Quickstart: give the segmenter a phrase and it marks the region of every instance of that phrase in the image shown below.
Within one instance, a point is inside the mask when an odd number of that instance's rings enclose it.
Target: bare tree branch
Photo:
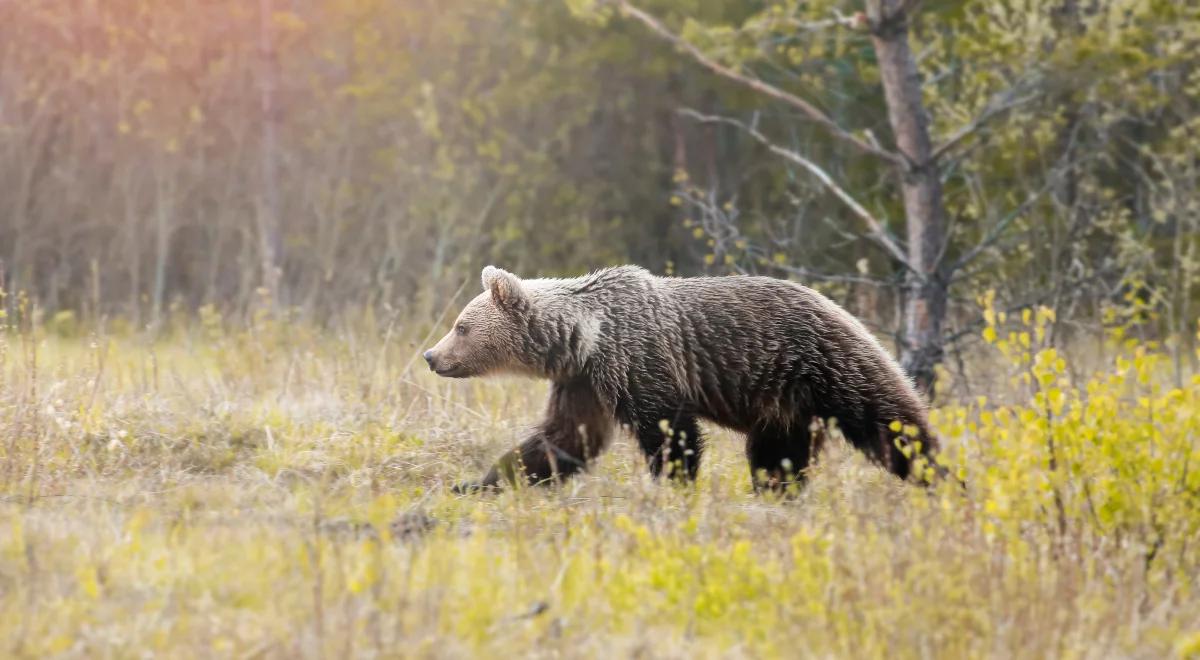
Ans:
[[[999,239],[1013,222],[1025,214],[1050,188],[1050,183],[1034,193],[993,226],[986,236],[953,264],[950,269],[952,273],[967,265],[979,256]]]
[[[716,253],[728,253],[728,245],[741,242],[746,256],[750,257],[751,263],[808,280],[852,284],[862,284],[882,288],[897,287],[904,276],[893,277],[892,281],[860,275],[826,273],[799,266],[780,263],[770,258],[768,250],[754,243],[741,233],[737,225],[739,213],[734,200],[723,205],[718,202],[715,189],[703,195],[697,191],[681,190],[676,193],[688,204],[700,212],[702,229],[714,241]],[[736,262],[728,264],[740,274],[751,274],[755,273]],[[850,239],[859,240],[861,235],[846,234]],[[835,231],[841,232],[840,228],[835,226]]]
[[[730,125],[738,128],[753,138],[773,153],[804,168],[814,176],[865,223],[869,230],[869,236],[899,263],[912,270],[904,250],[876,218],[852,196],[832,179],[825,170],[797,152],[780,146],[770,140],[756,128],[734,119],[721,116],[706,115],[690,109],[680,109],[679,113],[704,123],[720,123]]]
[[[770,268],[806,279],[838,283],[851,283],[883,288],[895,288],[899,283],[865,276],[823,273],[799,266],[794,266],[772,262],[766,263]]]
[[[801,21],[794,19],[788,19],[785,23],[802,31],[818,31],[836,27],[841,27],[858,31],[865,29],[865,16],[860,13],[848,15],[843,14],[835,8],[832,18],[816,21]]]
[[[835,137],[853,145],[861,151],[875,156],[900,167],[907,167],[905,159],[898,153],[884,149],[858,137],[845,130],[826,114],[806,100],[761,80],[741,73],[711,58],[694,45],[673,32],[653,16],[625,0],[615,0],[615,5],[626,15],[636,19],[656,34],[686,53],[696,62],[716,74],[744,85],[758,92],[792,106],[823,127]]]
[[[1033,207],[1058,181],[1059,177],[1089,159],[1083,158],[1077,161],[1065,165],[1047,177],[1042,187],[1032,193],[1020,204],[1007,215],[996,223],[982,240],[953,263],[950,269],[951,274],[961,269],[969,264],[1002,237],[1009,226]]]
[[[987,123],[1012,109],[1037,98],[1040,94],[1034,93],[1019,97],[1015,96],[1016,88],[1010,90],[999,99],[994,99],[985,105],[984,109],[970,122],[956,131],[941,144],[934,149],[933,158],[936,161],[963,142],[976,134]]]

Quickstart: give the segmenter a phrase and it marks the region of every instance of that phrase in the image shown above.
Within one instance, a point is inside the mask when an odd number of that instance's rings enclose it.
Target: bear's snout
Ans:
[[[439,376],[453,378],[459,378],[467,376],[471,374],[465,372],[460,363],[455,360],[452,354],[448,356],[446,351],[437,351],[436,348],[425,351],[422,356],[428,364],[431,371]]]

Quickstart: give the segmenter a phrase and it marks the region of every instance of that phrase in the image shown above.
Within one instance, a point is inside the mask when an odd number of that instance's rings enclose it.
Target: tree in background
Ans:
[[[890,281],[869,280],[870,259],[842,259],[860,271],[822,273],[793,248],[808,236],[759,230],[778,251],[773,254],[746,237],[754,233],[731,202],[717,203],[722,192],[732,200],[744,192],[740,183],[720,189],[684,185],[680,196],[704,217],[700,224],[720,260],[743,272],[764,267],[826,281],[893,288],[900,309],[893,326],[904,367],[928,390],[946,346],[970,334],[981,320],[966,310],[982,290],[1010,282],[1008,302],[1015,310],[1040,303],[1073,309],[1086,299],[1104,303],[1153,268],[1147,258],[1135,267],[1126,259],[1089,258],[1089,251],[1112,244],[1145,245],[1148,236],[1127,221],[1103,222],[1158,184],[1162,174],[1113,179],[1104,170],[1134,167],[1113,132],[1121,124],[1139,124],[1150,129],[1131,142],[1144,154],[1153,153],[1154,132],[1187,118],[1194,123],[1197,10],[1151,2],[1058,3],[868,1],[864,2],[772,2],[735,24],[707,24],[693,18],[677,3],[657,3],[667,15],[684,16],[679,28],[628,0],[583,5],[594,12],[612,5],[709,72],[759,95],[749,121],[683,109],[693,120],[730,126],[743,143],[755,144],[811,180],[839,205],[836,233],[876,245],[888,262]],[[1178,245],[1194,245],[1196,234],[1179,225],[1171,232]],[[1194,295],[1194,281],[1176,278],[1173,291],[1185,300]],[[872,173],[873,185],[862,184],[861,169]],[[791,145],[769,136],[772,132],[791,136]],[[817,240],[814,247],[823,252],[830,241]],[[956,290],[964,305],[951,309]],[[1178,339],[1191,335],[1175,327]],[[767,207],[760,216],[780,213]]]
[[[1057,319],[1047,339],[1134,321],[1141,333],[1173,342],[1182,375],[1195,314],[1197,218],[1195,134],[1200,121],[1200,8],[1157,0],[925,0],[777,0],[749,3],[726,0],[444,0],[291,0],[179,2],[37,0],[0,5],[0,266],[7,289],[25,290],[44,307],[123,317],[156,328],[168,311],[210,304],[241,311],[263,299],[323,320],[350,306],[441,307],[483,262],[502,263],[525,274],[560,274],[631,260],[666,273],[768,272],[817,284],[895,341],[908,369],[928,386],[938,363],[985,330],[976,299],[993,290],[998,313],[1047,304]]]
[[[719,62],[669,30],[660,21],[625,0],[619,0],[617,7],[684,51],[710,71],[794,108],[806,119],[826,130],[830,137],[895,168],[906,216],[907,246],[901,246],[882,224],[819,166],[796,152],[778,147],[757,130],[726,119],[777,154],[808,170],[860,218],[869,236],[906,270],[904,331],[900,338],[902,364],[922,389],[929,390],[934,382],[934,367],[940,362],[943,350],[942,327],[947,305],[948,287],[944,257],[947,243],[946,216],[937,157],[945,148],[934,149],[929,132],[929,119],[921,97],[921,80],[908,40],[908,14],[917,4],[900,0],[870,0],[866,11],[847,18],[839,16],[825,24],[834,29],[844,25],[854,30],[869,32],[882,84],[887,114],[895,141],[894,151],[880,146],[876,141],[854,135],[811,102],[754,76],[749,76]],[[703,121],[722,121],[722,119],[697,116]]]

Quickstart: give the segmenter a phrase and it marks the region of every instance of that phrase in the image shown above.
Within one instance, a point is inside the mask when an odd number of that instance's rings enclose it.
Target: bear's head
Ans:
[[[550,357],[563,355],[563,348],[551,344],[551,337],[563,336],[548,325],[577,325],[570,315],[568,302],[564,296],[557,295],[548,280],[523,281],[515,275],[497,267],[489,266],[482,270],[483,292],[468,304],[457,319],[449,333],[423,355],[431,369],[440,376],[462,378],[499,373],[519,374],[540,377],[557,377],[575,361]]]

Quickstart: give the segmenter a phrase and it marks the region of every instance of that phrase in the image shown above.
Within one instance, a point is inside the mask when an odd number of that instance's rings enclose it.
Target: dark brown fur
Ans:
[[[607,446],[615,421],[632,429],[655,476],[669,468],[675,476],[694,478],[705,448],[698,423],[703,418],[747,435],[746,451],[756,486],[776,488],[799,480],[818,452],[828,424],[834,423],[851,444],[902,479],[910,477],[914,449],[931,458],[938,447],[928,425],[925,405],[894,360],[856,319],[821,294],[795,283],[762,277],[658,278],[637,267],[612,268],[571,280],[524,280],[491,266],[483,271],[485,292],[469,304],[448,336],[425,355],[433,369],[445,376],[464,377],[496,372],[519,372],[553,381],[545,418],[522,444],[504,456],[477,485],[489,487],[520,476],[534,483],[567,476],[582,469]],[[888,429],[895,420],[916,430],[909,438]]]

